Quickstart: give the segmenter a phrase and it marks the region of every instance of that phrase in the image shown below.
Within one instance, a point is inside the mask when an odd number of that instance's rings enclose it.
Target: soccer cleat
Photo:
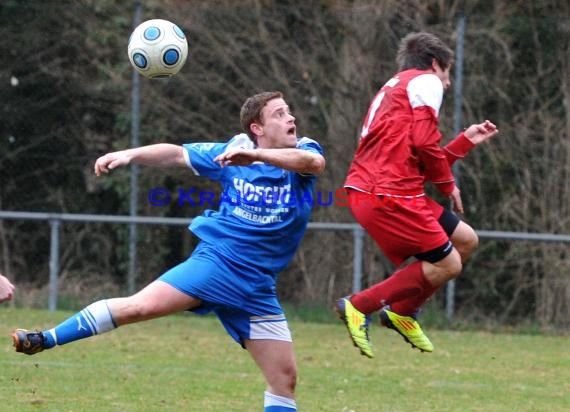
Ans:
[[[390,307],[385,307],[380,312],[380,321],[383,326],[394,330],[400,334],[404,339],[407,342],[411,344],[412,348],[416,348],[423,352],[433,352],[434,347],[429,338],[425,335],[416,319],[411,316],[403,316],[391,311]]]
[[[368,330],[370,322],[370,317],[357,310],[351,303],[348,298],[342,298],[336,301],[335,309],[339,317],[344,323],[348,329],[349,335],[354,345],[359,348],[361,354],[370,358],[374,357],[369,337]]]
[[[35,354],[44,350],[44,338],[41,332],[37,331],[31,331],[23,329],[16,329],[12,334],[13,342],[16,352],[20,352],[29,355]]]

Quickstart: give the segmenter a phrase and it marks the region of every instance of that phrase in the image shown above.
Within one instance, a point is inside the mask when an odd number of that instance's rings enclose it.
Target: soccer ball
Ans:
[[[129,39],[128,46],[128,57],[133,67],[142,75],[149,78],[168,77],[178,73],[185,63],[188,51],[188,46],[185,34],[177,25],[169,21],[160,19],[152,19],[144,22],[137,26],[132,33]]]

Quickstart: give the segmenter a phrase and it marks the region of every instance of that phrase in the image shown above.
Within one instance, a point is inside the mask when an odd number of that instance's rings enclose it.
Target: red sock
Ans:
[[[407,299],[402,300],[395,302],[391,305],[391,309],[398,314],[406,316],[411,316],[417,313],[417,312],[424,304],[424,303],[430,299],[441,286],[431,286],[430,288],[426,288],[423,292],[416,296],[411,297]]]
[[[421,261],[417,261],[393,273],[390,277],[383,281],[374,285],[367,289],[357,293],[350,298],[351,302],[356,309],[366,314],[369,314],[381,309],[384,305],[391,305],[396,302],[407,299],[414,298],[423,293],[427,289],[433,288],[431,284],[424,276]]]

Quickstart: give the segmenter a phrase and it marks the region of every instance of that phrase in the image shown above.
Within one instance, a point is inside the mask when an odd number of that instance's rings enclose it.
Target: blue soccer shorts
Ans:
[[[201,242],[188,259],[164,273],[157,279],[167,283],[185,294],[202,300],[202,305],[192,311],[199,314],[215,313],[230,336],[243,346],[244,339],[264,339],[286,341],[292,341],[291,335],[285,315],[277,297],[274,275],[264,272],[259,268],[242,265],[226,253],[222,253],[212,244]]]

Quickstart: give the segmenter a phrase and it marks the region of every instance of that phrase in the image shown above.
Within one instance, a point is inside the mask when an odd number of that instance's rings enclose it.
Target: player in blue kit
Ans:
[[[313,191],[317,176],[325,170],[325,160],[320,145],[312,139],[297,137],[294,117],[280,92],[264,92],[248,98],[242,107],[240,115],[241,124],[246,133],[236,135],[225,143],[192,143],[183,145],[157,144],[110,153],[99,158],[94,165],[97,176],[131,163],[155,167],[174,166],[189,168],[196,174],[221,183],[224,196],[217,211],[209,210],[193,220],[189,228],[201,241],[188,259],[163,274],[136,294],[128,297],[107,299],[93,303],[52,329],[41,331],[15,330],[12,335],[16,351],[31,355],[52,347],[106,332],[121,326],[188,310],[200,313],[214,312],[233,339],[247,349],[265,377],[267,388],[264,395],[264,412],[296,411],[295,390],[297,370],[290,330],[276,293],[277,276],[291,261],[305,231],[311,212],[311,203],[297,201]]]

